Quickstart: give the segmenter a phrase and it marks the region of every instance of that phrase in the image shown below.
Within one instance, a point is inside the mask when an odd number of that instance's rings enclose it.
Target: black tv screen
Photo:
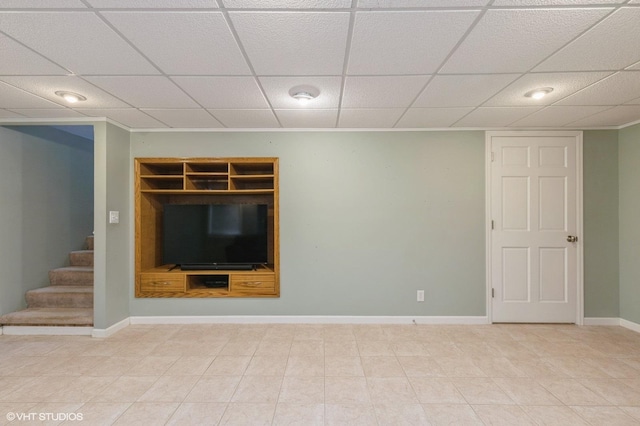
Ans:
[[[188,205],[166,204],[163,208],[163,263],[184,266],[200,264],[249,264],[254,265],[267,263],[267,228],[268,206],[260,204],[228,204]]]

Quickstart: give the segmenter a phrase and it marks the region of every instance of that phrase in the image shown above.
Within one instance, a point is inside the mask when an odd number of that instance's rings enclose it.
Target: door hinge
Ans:
[[[494,224],[495,226],[494,221],[495,220],[491,220],[491,229],[493,230],[495,229]]]
[[[491,290],[491,297],[494,298],[495,296],[495,291],[493,287]]]

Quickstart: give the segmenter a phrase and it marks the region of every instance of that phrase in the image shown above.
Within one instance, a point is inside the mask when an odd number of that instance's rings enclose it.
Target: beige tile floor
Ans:
[[[32,421],[15,420],[10,424],[143,425],[292,425],[428,425],[453,424],[530,425],[640,425],[640,334],[618,327],[581,327],[566,325],[497,325],[475,326],[426,325],[215,325],[137,325],[128,327],[109,338],[0,336],[0,425],[8,424],[12,413],[35,416]]]

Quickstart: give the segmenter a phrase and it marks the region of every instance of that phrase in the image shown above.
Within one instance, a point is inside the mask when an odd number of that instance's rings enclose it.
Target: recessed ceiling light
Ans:
[[[545,88],[540,88],[532,90],[524,94],[525,97],[529,97],[537,100],[541,99],[554,90],[553,88],[549,87],[543,87]]]
[[[85,96],[76,93],[65,91],[57,91],[54,93],[58,96],[62,97],[62,98],[69,103],[75,103],[88,100]]]
[[[303,86],[298,86],[294,87],[289,91],[289,95],[298,101],[300,105],[305,105],[314,99],[319,95],[319,91],[316,87],[305,85],[301,85]]]

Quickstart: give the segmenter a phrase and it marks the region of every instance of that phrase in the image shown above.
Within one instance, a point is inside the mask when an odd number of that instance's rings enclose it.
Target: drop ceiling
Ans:
[[[67,120],[88,117],[105,117],[131,129],[190,128],[402,128],[619,128],[640,121],[640,0],[0,0],[0,119],[4,122],[31,119]],[[291,88],[302,85],[315,87],[320,94],[303,107],[288,94]],[[88,100],[70,105],[54,93],[59,90],[82,94]],[[539,101],[523,96],[526,92],[541,87],[551,87],[555,90]]]

